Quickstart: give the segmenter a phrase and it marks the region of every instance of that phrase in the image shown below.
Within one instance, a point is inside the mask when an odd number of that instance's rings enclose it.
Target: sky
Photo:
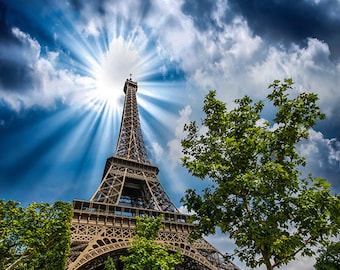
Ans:
[[[268,85],[276,79],[292,78],[295,83],[294,92],[308,91],[319,95],[319,106],[328,117],[311,129],[309,139],[298,145],[299,152],[307,158],[308,165],[302,170],[331,181],[334,194],[340,192],[340,6],[340,0],[201,0],[154,0],[146,1],[128,0],[116,1],[48,0],[0,0],[0,199],[21,201],[24,206],[31,202],[53,202],[57,200],[90,199],[100,182],[106,159],[114,154],[119,132],[124,97],[123,88],[125,80],[130,77],[138,83],[137,97],[143,134],[151,162],[160,168],[159,179],[178,208],[187,188],[202,189],[205,183],[190,176],[180,163],[181,151],[180,141],[184,138],[183,125],[192,120],[200,121],[204,116],[201,109],[205,95],[212,89],[217,90],[217,97],[226,103],[228,108],[234,108],[233,100],[248,95],[255,100],[264,100],[269,93]],[[233,243],[220,233],[207,238],[224,253],[232,249]],[[289,264],[281,269],[312,269],[313,259],[305,258]],[[270,120],[272,111],[264,110],[263,118]],[[236,259],[236,263],[243,269],[248,269]]]

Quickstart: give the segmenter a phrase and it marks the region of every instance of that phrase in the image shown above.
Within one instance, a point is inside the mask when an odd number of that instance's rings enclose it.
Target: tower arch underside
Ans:
[[[110,256],[115,259],[119,259],[120,255],[128,255],[127,250],[132,244],[131,239],[110,239],[106,237],[103,237],[92,241],[73,264],[69,266],[68,270],[91,270],[102,269],[104,266],[106,258]],[[175,243],[158,240],[155,242],[167,247],[170,252],[175,252],[179,251],[184,257],[184,263],[175,269],[189,269],[209,270],[222,269],[230,269],[232,268],[217,267],[208,260],[207,254],[202,254],[196,249],[185,243]]]
[[[166,212],[154,210],[110,205],[104,203],[76,200],[73,202],[74,208],[74,215],[71,228],[72,233],[71,246],[67,270],[100,269],[99,266],[103,264],[107,256],[116,255],[122,255],[132,243],[135,234],[135,230],[138,216],[156,217],[162,214],[163,218],[163,227],[159,232],[156,242],[175,252],[178,250],[185,256],[185,267],[176,269],[189,269],[206,270],[204,269],[229,270],[238,269],[232,262],[225,262],[223,257],[220,252],[209,243],[202,238],[193,242],[189,241],[190,232],[193,228],[193,224],[187,222],[189,216],[175,212]]]

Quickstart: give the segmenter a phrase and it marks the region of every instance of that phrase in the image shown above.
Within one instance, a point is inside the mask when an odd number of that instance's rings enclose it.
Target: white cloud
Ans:
[[[182,205],[177,209],[181,212],[179,213],[191,215],[195,213],[192,211],[188,211],[187,207]]]
[[[231,48],[230,46],[229,53],[239,61],[243,59],[249,60],[259,48],[261,44],[261,38],[257,36],[253,36],[246,22],[240,18],[235,18],[232,24],[227,26],[225,32],[226,39],[232,41]]]
[[[334,138],[330,139],[324,137],[324,135],[320,132],[310,129],[309,132],[309,136],[308,140],[304,140],[297,145],[298,152],[306,158],[307,163],[306,167],[302,168],[302,172],[306,175],[311,172],[314,177],[322,177],[324,178],[333,184],[333,190],[338,191],[340,190],[339,176],[340,170],[340,142]]]
[[[183,130],[184,124],[190,122],[190,118],[189,118],[192,112],[192,108],[188,105],[183,109],[179,112],[180,117],[176,120],[175,133],[175,138],[167,143],[167,145],[169,149],[169,153],[168,157],[173,167],[180,163],[180,159],[183,155],[181,149],[182,149],[181,144],[181,140],[185,137],[185,133]]]
[[[217,89],[218,93],[224,100],[231,101],[243,95],[246,91],[253,90],[253,84],[247,75],[249,68],[262,54],[262,41],[260,37],[254,35],[249,28],[246,21],[237,17],[229,24],[224,24],[222,30],[208,29],[203,32],[198,32],[196,28],[192,30],[196,33],[190,49],[190,53],[182,53],[179,59],[181,66],[186,73],[190,82],[195,86],[193,87],[202,90],[204,94],[211,89]]]
[[[30,49],[29,51],[23,50],[22,52],[21,50],[23,57],[24,55],[25,60],[34,60],[39,57],[41,48],[38,42],[30,37],[29,35],[23,32],[19,29],[18,28],[14,28],[13,27],[12,32],[16,38],[21,41],[25,44],[27,44]]]
[[[159,0],[157,1],[152,1],[149,14],[144,21],[148,28],[152,29],[152,35],[157,39],[158,45],[158,53],[164,57],[165,56],[171,60],[169,61],[175,61],[183,63],[183,55],[190,57],[197,58],[192,49],[195,45],[197,32],[191,18],[183,14],[181,8],[184,1],[165,1]]]
[[[164,151],[160,144],[156,142],[153,142],[152,145],[152,150],[153,156],[156,162],[156,163],[160,162],[163,156],[164,152]]]
[[[262,91],[266,89],[264,86],[275,79],[280,79],[292,77],[299,90],[309,91],[317,93],[320,99],[320,105],[323,111],[330,116],[332,112],[332,108],[336,107],[339,101],[339,97],[335,94],[340,83],[340,75],[339,77],[340,66],[329,59],[330,54],[328,45],[316,39],[309,39],[305,48],[301,48],[297,46],[292,46],[291,50],[287,51],[279,48],[270,47],[264,61],[258,63],[251,66],[249,70],[249,79],[253,81],[256,88],[261,89],[260,87],[262,84]]]
[[[339,165],[340,159],[340,142],[335,139],[336,138],[330,139],[324,138],[323,134],[310,128],[309,133],[309,138],[298,145],[298,149],[301,155],[305,156],[311,163],[316,163],[317,160],[321,167],[326,163],[330,165]]]
[[[35,105],[47,108],[55,107],[56,98],[62,101],[66,101],[66,97],[70,97],[69,102],[73,102],[73,93],[87,88],[88,80],[65,69],[55,69],[55,62],[58,57],[58,52],[47,52],[46,57],[41,55],[41,47],[39,43],[27,34],[17,28],[13,28],[13,33],[21,42],[23,46],[13,46],[12,49],[14,54],[20,54],[21,62],[16,64],[18,69],[23,69],[24,71],[21,76],[25,86],[20,86],[19,82],[17,87],[23,87],[23,90],[15,89],[8,90],[4,84],[0,90],[3,100],[9,104],[13,110],[19,111],[22,108],[30,107]]]
[[[330,151],[329,160],[332,165],[337,165],[338,167],[340,160],[340,142],[335,139],[330,139],[332,140],[329,140]]]
[[[280,269],[285,270],[297,270],[295,269],[304,270],[309,270],[314,269],[313,265],[315,264],[315,258],[311,257],[305,257],[297,256],[297,258],[293,261],[291,262],[287,265],[280,268]]]
[[[203,90],[203,94],[212,89],[217,89],[219,97],[231,104],[233,100],[247,94],[255,98],[264,99],[268,93],[267,86],[275,79],[280,79],[292,77],[298,87],[315,92],[319,95],[322,108],[329,116],[333,109],[340,102],[336,94],[340,81],[340,64],[330,61],[330,52],[327,44],[314,38],[308,39],[304,48],[293,44],[289,47],[269,45],[263,40],[252,32],[243,18],[237,17],[228,25],[222,21],[223,14],[228,11],[227,3],[218,2],[216,6],[221,6],[220,12],[215,8],[210,16],[218,23],[220,30],[209,28],[203,31],[198,30],[193,23],[192,18],[183,14],[181,7],[183,2],[178,2],[174,5],[169,5],[169,2],[163,2],[155,1],[153,5],[153,11],[149,14],[162,14],[161,20],[157,16],[149,15],[146,24],[153,28],[153,34],[158,40],[158,48],[160,53],[179,63],[181,67],[185,72],[189,82],[193,85],[193,89]]]
[[[177,139],[170,140],[167,144],[168,149],[169,147],[169,153],[168,158],[171,163],[171,167],[173,168],[178,165],[180,164],[180,159],[182,156],[181,147],[181,143],[179,138],[175,138]]]
[[[219,27],[223,27],[223,18],[228,11],[229,9],[228,2],[223,0],[217,0],[213,10],[212,11],[211,16],[215,21]]]

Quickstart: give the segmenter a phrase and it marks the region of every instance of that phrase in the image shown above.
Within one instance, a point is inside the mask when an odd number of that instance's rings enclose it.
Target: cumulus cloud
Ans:
[[[307,173],[312,173],[314,177],[322,177],[329,181],[333,184],[333,188],[336,192],[340,192],[340,181],[339,177],[340,171],[340,142],[334,138],[330,139],[324,137],[324,136],[321,132],[311,129],[309,132],[309,139],[302,142],[298,145],[298,150],[300,154],[306,158],[307,162],[307,166],[302,170]]]
[[[185,123],[189,123],[189,118],[192,112],[192,108],[188,105],[183,109],[179,112],[180,117],[176,120],[175,135],[174,133],[175,137],[174,139],[169,141],[167,144],[169,151],[169,159],[173,167],[179,164],[180,160],[180,159],[183,155],[181,149],[182,149],[181,145],[181,141],[185,136],[183,129]]]
[[[88,78],[82,77],[71,72],[65,69],[57,69],[55,63],[58,57],[58,52],[47,52],[45,57],[41,55],[41,47],[39,43],[29,35],[16,28],[12,28],[13,40],[8,44],[2,44],[0,47],[0,52],[2,59],[0,68],[2,71],[0,77],[0,92],[2,95],[2,100],[10,106],[14,110],[18,111],[23,108],[31,107],[36,105],[48,108],[55,106],[56,100],[65,101],[67,96],[72,97],[72,92],[82,89],[86,89],[85,85],[88,85]],[[72,102],[72,98],[67,101]],[[21,59],[17,61],[12,59]]]
[[[130,30],[141,24],[141,22],[147,15],[150,8],[147,1],[120,0],[116,1],[91,1],[71,0],[70,3],[72,8],[80,14],[80,21],[77,22],[76,27],[78,31],[88,36],[96,37],[100,34],[107,33],[105,34],[113,38],[117,38],[120,36],[125,36],[129,33],[135,34]],[[142,13],[141,10],[145,10],[145,14]]]
[[[194,211],[188,211],[187,207],[182,205],[177,209],[181,212],[179,213],[191,215],[195,213]]]
[[[265,90],[264,85],[272,80],[292,77],[297,87],[304,91],[309,91],[317,93],[320,99],[319,103],[326,114],[331,115],[333,107],[337,106],[339,99],[334,94],[340,82],[338,74],[340,69],[339,65],[329,60],[329,50],[327,44],[315,39],[309,39],[306,47],[301,49],[297,46],[292,45],[290,51],[281,50],[280,48],[270,47],[264,60],[253,65],[249,69],[249,79],[253,81],[260,91],[261,88]]]
[[[203,94],[212,89],[216,89],[218,97],[226,101],[229,107],[233,105],[233,100],[246,94],[256,99],[265,99],[269,91],[266,87],[275,79],[292,78],[298,91],[316,92],[320,99],[319,103],[323,112],[327,114],[327,123],[337,122],[339,111],[338,106],[340,97],[336,94],[340,80],[340,64],[331,59],[331,52],[329,48],[329,44],[316,38],[306,38],[305,43],[301,44],[291,43],[284,46],[278,46],[267,41],[253,32],[248,23],[244,18],[236,16],[226,24],[220,24],[218,30],[209,25],[203,29],[197,29],[193,23],[189,24],[194,34],[187,36],[187,41],[183,51],[188,53],[177,54],[176,42],[168,43],[159,40],[159,45],[168,51],[172,55],[177,55],[176,59],[180,64],[192,86],[193,91],[201,90]],[[334,131],[332,136],[339,136],[338,132]]]
[[[7,39],[8,42],[2,42],[0,45],[0,56],[1,60],[0,65],[0,86],[2,90],[6,91],[25,92],[27,85],[32,87],[37,84],[37,80],[35,72],[35,61],[40,52],[40,46],[38,42],[34,40],[28,35],[22,32],[17,28],[13,28]]]
[[[153,142],[152,145],[152,150],[153,156],[155,160],[156,163],[160,162],[162,157],[163,157],[164,151],[164,150],[160,144],[156,142]]]
[[[331,48],[332,54],[332,58],[339,58],[340,54],[340,39],[334,35],[334,29],[340,28],[340,18],[335,14],[339,14],[340,8],[340,1],[296,1],[292,0],[280,1],[262,0],[264,1],[248,0],[229,0],[229,5],[234,12],[243,16],[249,23],[254,31],[257,35],[264,36],[274,44],[280,43],[290,46],[291,43],[302,45],[307,38],[313,37],[319,40],[324,40]]]

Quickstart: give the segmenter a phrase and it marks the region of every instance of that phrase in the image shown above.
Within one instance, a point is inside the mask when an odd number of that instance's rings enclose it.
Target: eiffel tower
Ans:
[[[119,137],[116,149],[115,155],[107,159],[101,182],[90,200],[73,200],[74,213],[71,230],[71,249],[67,269],[72,270],[94,269],[95,270],[104,269],[104,263],[108,256],[114,259],[117,269],[123,269],[119,257],[127,254],[127,249],[132,243],[137,216],[157,217],[162,214],[164,226],[155,242],[170,247],[170,251],[180,251],[184,257],[184,263],[175,269],[222,270],[240,269],[231,262],[225,262],[221,253],[204,239],[200,239],[189,243],[189,234],[194,225],[188,221],[189,215],[181,214],[163,187],[157,176],[159,169],[150,163],[143,138],[139,117],[136,94],[138,88],[137,83],[130,79],[126,80],[124,88],[125,98]]]

